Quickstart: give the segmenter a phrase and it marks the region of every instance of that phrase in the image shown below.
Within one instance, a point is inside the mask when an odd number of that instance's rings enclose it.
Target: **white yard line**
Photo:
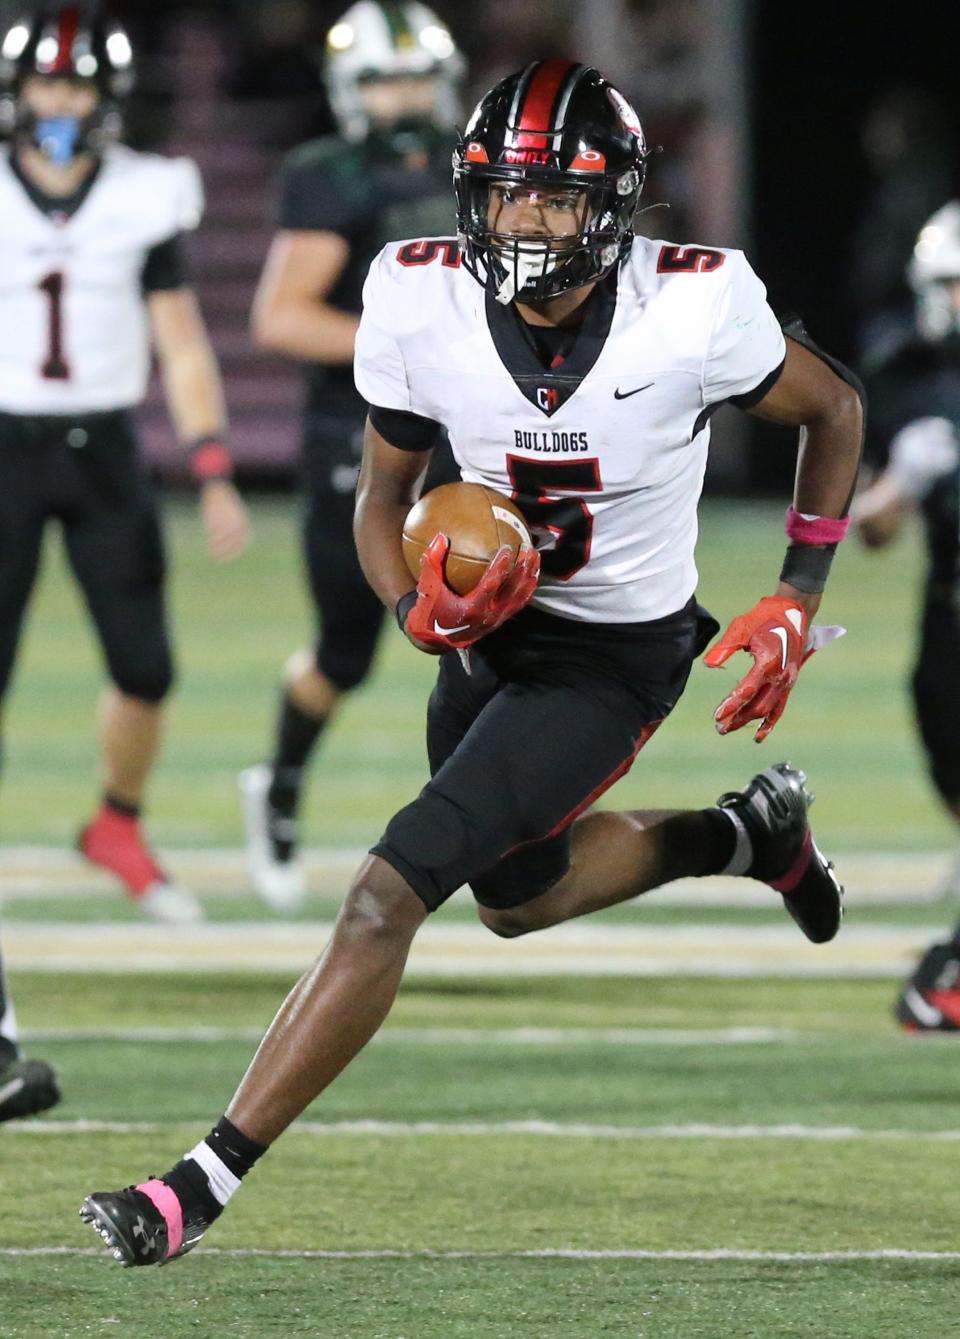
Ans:
[[[311,1137],[371,1136],[378,1137],[483,1137],[509,1135],[556,1138],[616,1140],[776,1140],[876,1142],[960,1142],[960,1128],[929,1131],[910,1129],[873,1129],[851,1126],[819,1126],[788,1123],[777,1125],[717,1125],[700,1123],[630,1126],[534,1120],[485,1122],[481,1121],[450,1122],[361,1120],[324,1122],[298,1121],[287,1133]],[[198,1123],[183,1121],[157,1122],[126,1122],[102,1120],[37,1120],[7,1121],[0,1137],[20,1135],[139,1134],[190,1133],[200,1128]]]
[[[723,1248],[708,1250],[678,1250],[545,1248],[512,1251],[350,1250],[223,1248],[199,1246],[195,1254],[228,1259],[258,1259],[353,1261],[405,1260],[482,1262],[511,1260],[628,1261],[710,1263],[714,1262],[831,1263],[887,1261],[950,1262],[960,1260],[960,1251],[932,1251],[889,1248],[855,1251],[770,1251]],[[0,1247],[0,1258],[71,1257],[111,1259],[104,1249],[96,1247]]]
[[[814,1034],[803,1034],[787,1029],[764,1027],[735,1027],[718,1029],[529,1027],[502,1029],[455,1027],[447,1028],[387,1027],[374,1036],[372,1044],[443,1046],[517,1046],[541,1047],[574,1045],[671,1046],[776,1044],[815,1039]],[[80,1026],[75,1027],[22,1029],[22,1040],[33,1043],[88,1041],[143,1044],[158,1043],[186,1043],[259,1042],[264,1032],[262,1027],[173,1027],[149,1025],[140,1027]]]
[[[863,905],[893,902],[927,902],[936,899],[937,891],[956,857],[956,851],[891,853],[863,852],[838,855],[837,862],[851,901]],[[117,898],[116,883],[65,847],[2,846],[0,896],[15,900],[57,897]],[[249,897],[244,854],[239,848],[163,849],[164,860],[180,880],[198,892]],[[740,879],[719,877],[708,880],[681,880],[654,895],[659,906],[732,906],[761,907],[769,904],[770,894],[762,887]],[[359,849],[316,848],[306,850],[303,857],[309,886],[315,893],[342,894],[365,853]]]
[[[514,941],[499,939],[479,924],[447,921],[431,917],[415,938],[407,970],[410,975],[461,978],[495,976],[625,975],[638,977],[688,975],[745,978],[775,975],[884,977],[905,975],[932,937],[929,926],[860,926],[849,923],[831,945],[812,946],[785,916],[782,924],[757,926],[616,924],[584,918]],[[158,924],[12,921],[3,926],[4,956],[22,970],[90,972],[172,972],[270,971],[298,975],[324,947],[333,926],[328,921],[305,924],[254,921],[179,927]]]

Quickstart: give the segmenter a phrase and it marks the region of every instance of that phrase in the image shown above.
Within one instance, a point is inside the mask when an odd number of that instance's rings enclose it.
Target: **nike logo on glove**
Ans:
[[[648,383],[648,384],[627,392],[623,392],[618,388],[615,389],[614,398],[618,400],[622,400],[652,387],[656,383]]]
[[[781,670],[785,668],[787,662],[788,648],[788,635],[785,629],[780,627],[776,627],[771,630],[781,641],[782,651],[782,657]]]
[[[437,635],[448,637],[452,636],[469,629],[469,624],[451,628],[443,627],[440,623],[435,621],[434,626],[434,630]]]

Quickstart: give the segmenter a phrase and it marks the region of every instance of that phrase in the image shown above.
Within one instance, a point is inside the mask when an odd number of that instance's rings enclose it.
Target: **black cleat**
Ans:
[[[806,788],[806,774],[783,761],[757,774],[741,791],[724,794],[717,803],[720,808],[732,810],[741,819],[752,843],[753,861],[745,875],[765,882],[782,894],[785,908],[810,941],[821,944],[834,938],[839,930],[843,914],[843,891],[832,866],[816,847],[808,822],[808,812],[814,798]]]
[[[60,1101],[61,1094],[56,1073],[50,1065],[40,1060],[15,1059],[0,1069],[0,1122],[30,1116],[49,1109]]]
[[[908,1031],[960,1031],[960,945],[955,942],[933,944],[924,954],[914,973],[905,984],[894,1006],[894,1013],[898,1022]]]
[[[112,1250],[115,1259],[125,1267],[162,1265],[185,1254],[197,1244],[210,1224],[205,1219],[185,1215],[173,1191],[161,1181],[152,1179],[142,1185],[115,1192],[100,1192],[88,1195],[79,1212],[83,1221],[93,1227]]]

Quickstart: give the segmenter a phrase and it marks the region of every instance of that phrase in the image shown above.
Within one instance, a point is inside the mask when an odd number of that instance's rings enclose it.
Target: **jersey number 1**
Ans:
[[[47,354],[41,369],[41,374],[45,379],[58,380],[67,380],[70,376],[70,369],[63,352],[63,300],[65,281],[63,272],[51,272],[38,285],[39,290],[47,296],[49,312],[48,319],[48,337]]]

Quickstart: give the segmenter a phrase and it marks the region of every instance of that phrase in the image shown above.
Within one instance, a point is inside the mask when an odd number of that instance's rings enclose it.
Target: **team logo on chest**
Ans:
[[[560,404],[560,392],[555,388],[539,387],[536,393],[536,400],[539,408],[549,414],[554,413]]]

